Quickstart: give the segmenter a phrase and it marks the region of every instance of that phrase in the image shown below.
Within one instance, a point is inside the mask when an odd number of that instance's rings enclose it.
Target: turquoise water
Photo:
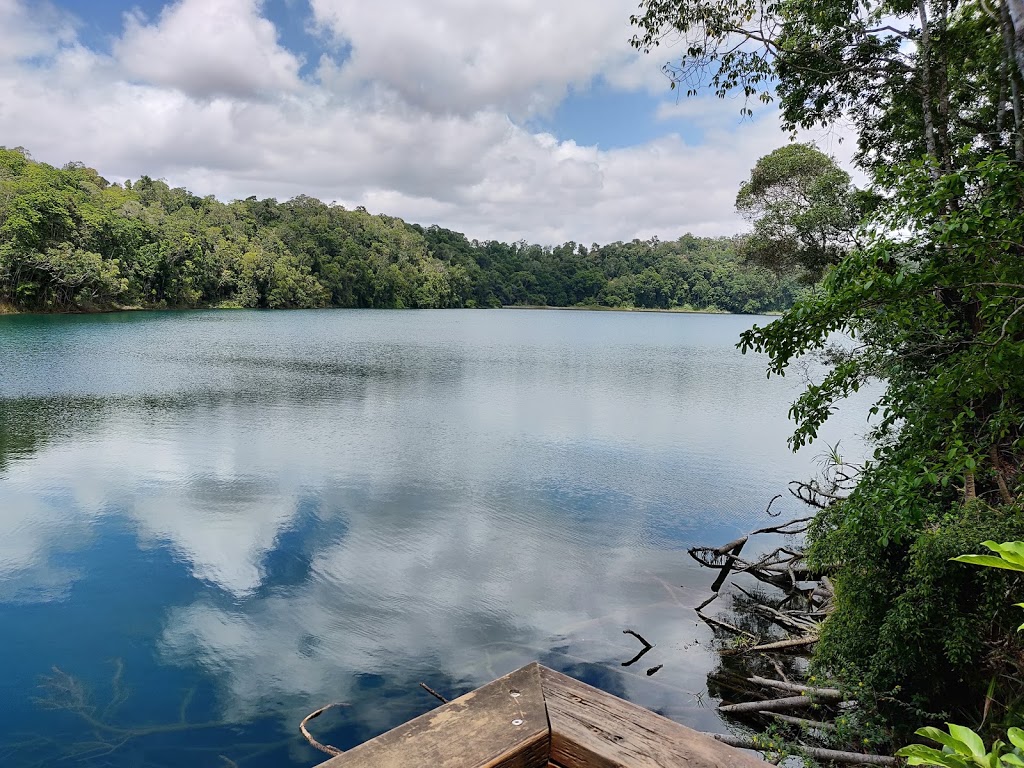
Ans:
[[[763,523],[765,503],[791,479],[810,476],[821,447],[789,454],[787,408],[800,383],[766,378],[764,359],[735,351],[738,332],[767,318],[612,312],[322,310],[289,312],[195,312],[0,317],[0,761],[17,767],[57,762],[115,766],[312,766],[326,757],[304,743],[296,727],[306,713],[335,700],[349,705],[314,721],[320,739],[346,749],[437,705],[418,682],[453,697],[535,659],[701,729],[721,728],[703,690],[715,656],[689,608],[704,600],[713,575],[696,568],[684,552],[692,544],[720,543]],[[634,628],[657,645],[640,664],[621,667],[639,648],[626,629]],[[851,412],[825,438],[850,440],[862,426]],[[802,511],[785,499],[774,508]]]

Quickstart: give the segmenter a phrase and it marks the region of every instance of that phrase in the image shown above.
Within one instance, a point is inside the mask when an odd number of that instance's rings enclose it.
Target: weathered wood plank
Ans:
[[[707,736],[640,707],[541,666],[541,680],[551,728],[551,761],[565,768],[702,768],[766,768],[766,763],[741,751],[724,745]]]
[[[318,768],[453,768],[546,768],[550,750],[550,736],[538,665],[534,663],[450,702],[374,739],[322,763]]]

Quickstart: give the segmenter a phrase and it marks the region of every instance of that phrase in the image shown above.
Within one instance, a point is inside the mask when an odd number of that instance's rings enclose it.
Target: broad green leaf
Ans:
[[[964,744],[945,731],[932,727],[923,727],[914,732],[915,734],[935,741],[956,752],[965,754],[969,751]]]
[[[1005,559],[1024,566],[1024,542],[1016,541],[1012,541],[999,544],[990,541],[983,544],[998,553]]]
[[[1024,760],[1012,753],[1004,754],[1000,759],[1000,762],[1004,765],[1011,766],[1014,768],[1024,768]]]
[[[922,745],[911,745],[896,751],[896,756],[906,758],[908,765],[943,766],[947,768],[969,768],[969,764],[961,757],[944,753],[933,748]]]
[[[1007,732],[1007,737],[1012,744],[1018,749],[1024,750],[1024,730],[1016,727],[1010,727]]]
[[[1024,572],[1024,565],[1018,565],[1007,561],[999,557],[988,555],[962,555],[957,557],[951,558],[951,560],[983,566],[1003,569]]]
[[[979,735],[969,728],[955,724],[947,724],[950,734],[957,740],[963,743],[969,750],[972,755],[976,757],[981,757],[986,756],[987,752],[983,741]]]

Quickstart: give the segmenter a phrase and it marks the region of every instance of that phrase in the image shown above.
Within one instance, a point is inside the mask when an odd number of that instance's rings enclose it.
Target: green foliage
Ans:
[[[783,375],[799,358],[814,354],[828,367],[793,403],[794,448],[811,443],[840,402],[872,380],[884,382],[884,392],[869,411],[874,450],[849,498],[827,506],[817,518],[810,541],[813,564],[836,568],[836,610],[825,625],[814,662],[823,673],[866,683],[897,727],[937,710],[956,710],[965,722],[981,722],[991,708],[1001,715],[984,720],[992,728],[1020,709],[1022,651],[1003,597],[1014,572],[959,569],[947,561],[986,540],[1007,541],[1024,537],[1020,499],[1024,466],[1024,112],[1019,107],[1024,51],[1005,4],[944,0],[921,2],[830,0],[643,0],[634,45],[651,51],[664,39],[682,39],[679,58],[665,67],[675,83],[779,103],[785,125],[797,129],[843,122],[858,135],[857,162],[869,175],[873,200],[847,251],[821,240],[815,263],[826,267],[824,278],[775,323],[744,334],[740,348],[768,354],[769,375]],[[784,179],[782,188],[757,184],[758,168],[740,200],[768,189],[770,205],[754,213],[772,222],[756,233],[769,257],[789,260],[806,253],[801,237],[839,208],[828,204],[808,224],[799,218],[817,202],[806,195],[802,163],[825,173],[827,165],[793,149],[766,160],[765,179]],[[985,681],[997,679],[996,701],[987,698]],[[902,697],[886,696],[900,684]]]
[[[981,544],[997,554],[996,556],[984,555],[963,555],[952,558],[954,561],[963,562],[988,567],[1024,572],[1024,542],[1014,541],[999,544],[993,541],[986,541]]]
[[[982,738],[972,730],[963,726],[947,723],[947,732],[933,727],[918,728],[916,734],[942,744],[942,751],[922,745],[910,745],[899,750],[896,755],[907,759],[907,765],[944,766],[948,768],[1024,768],[1024,731],[1018,728],[1009,728],[1007,735],[1012,745],[997,741],[990,750],[986,750]]]
[[[737,92],[744,97],[741,113],[751,115],[750,100],[778,103],[786,129],[809,129],[841,122],[857,131],[857,160],[863,168],[879,173],[930,153],[942,159],[958,147],[970,147],[975,161],[994,151],[1024,153],[1018,149],[1022,115],[1014,110],[1007,95],[1021,85],[1020,73],[1004,46],[1006,31],[1014,38],[1009,18],[991,10],[999,6],[975,1],[938,0],[925,4],[893,0],[644,0],[631,20],[637,31],[631,43],[639,50],[655,52],[664,40],[675,43],[664,69],[674,87],[685,88],[688,95],[707,88],[721,98]]]
[[[1004,597],[1017,578],[1007,571],[966,569],[951,561],[957,554],[974,548],[978,539],[1024,536],[1024,511],[1018,507],[994,508],[975,502],[964,509],[945,511],[936,503],[931,522],[908,546],[879,541],[887,523],[883,508],[861,516],[861,526],[855,530],[847,525],[848,507],[857,502],[849,499],[826,509],[815,521],[810,555],[814,566],[839,562],[849,564],[835,575],[836,611],[824,625],[814,663],[820,673],[863,684],[870,691],[899,691],[899,696],[878,696],[877,707],[895,725],[897,733],[910,722],[918,723],[939,708],[968,721],[978,717],[990,692],[1001,701],[1008,719],[1024,694],[1018,674],[1024,646],[1012,633],[1016,624]],[[986,683],[994,674],[1000,674],[998,691],[988,692]]]
[[[683,237],[673,243],[653,240],[585,247],[570,242],[552,249],[535,245],[469,241],[464,235],[437,227],[425,228],[361,209],[351,211],[304,196],[282,203],[252,198],[227,204],[194,195],[145,176],[133,184],[111,184],[80,163],[58,169],[30,160],[23,151],[0,149],[0,303],[32,310],[54,311],[131,305],[159,307],[220,306],[287,308],[330,306],[412,308],[487,307],[510,305],[592,306],[662,309],[682,308],[755,313],[785,309],[799,290],[794,280],[742,263],[735,239]]]
[[[758,160],[749,178],[741,187],[736,199],[736,209],[754,225],[753,232],[744,239],[742,252],[750,261],[780,273],[790,273],[800,269],[808,282],[817,282],[826,268],[837,263],[853,243],[852,234],[862,215],[860,198],[851,184],[849,175],[837,166],[833,159],[807,144],[790,144],[774,151]]]
[[[1006,734],[1013,747],[1008,748],[1002,741],[996,741],[991,750],[986,751],[981,737],[966,727],[947,723],[948,733],[932,727],[919,728],[915,733],[940,743],[943,747],[941,752],[930,747],[916,744],[902,748],[895,754],[908,758],[908,765],[927,765],[948,766],[952,768],[967,768],[974,765],[990,768],[1001,768],[1005,766],[1024,766],[1024,731],[1016,727],[1010,727]],[[1014,541],[998,544],[993,541],[987,541],[982,544],[999,556],[971,555],[960,555],[950,560],[1005,570],[1024,572],[1024,542]],[[1024,624],[1017,631],[1024,630]],[[990,687],[994,688],[995,679]]]
[[[877,405],[876,451],[852,496],[821,520],[811,546],[816,559],[845,565],[836,583],[841,592],[837,614],[828,622],[819,660],[837,669],[853,665],[882,690],[905,680],[910,690],[932,709],[952,700],[980,708],[982,697],[969,689],[985,676],[986,641],[998,642],[999,633],[979,632],[993,614],[1007,621],[995,585],[976,583],[972,589],[940,562],[973,547],[978,540],[1020,538],[1022,531],[1016,506],[975,515],[976,496],[998,505],[1015,490],[1024,407],[1019,381],[1024,345],[1018,287],[1024,280],[1018,247],[1024,222],[1013,214],[1022,188],[1020,169],[999,155],[970,169],[933,180],[921,163],[907,172],[902,193],[891,202],[890,214],[908,230],[899,240],[879,231],[868,247],[849,256],[826,277],[821,291],[797,304],[778,324],[748,334],[744,342],[771,353],[773,370],[781,373],[796,354],[825,346],[831,331],[848,330],[859,344],[836,355],[831,373],[804,393],[793,406],[797,446],[809,442],[840,399],[874,376],[884,377],[888,387]]]

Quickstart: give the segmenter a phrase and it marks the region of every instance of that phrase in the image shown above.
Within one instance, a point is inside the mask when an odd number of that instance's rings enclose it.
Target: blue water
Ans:
[[[822,444],[794,455],[786,451],[787,411],[800,381],[764,378],[765,359],[735,351],[736,335],[763,318],[612,312],[323,310],[288,312],[195,312],[0,317],[0,760],[4,765],[209,766],[312,766],[326,758],[298,736],[297,723],[310,711],[333,701],[349,704],[314,721],[318,737],[345,750],[438,704],[416,685],[422,681],[451,698],[535,659],[698,728],[721,728],[703,690],[715,659],[708,630],[692,616],[714,576],[694,566],[684,551],[693,544],[720,543],[763,523],[765,503],[791,479],[812,475]],[[824,438],[854,443],[862,425],[853,409]],[[640,665],[621,667],[639,649],[627,626],[657,643]],[[785,499],[775,509],[802,511]]]

